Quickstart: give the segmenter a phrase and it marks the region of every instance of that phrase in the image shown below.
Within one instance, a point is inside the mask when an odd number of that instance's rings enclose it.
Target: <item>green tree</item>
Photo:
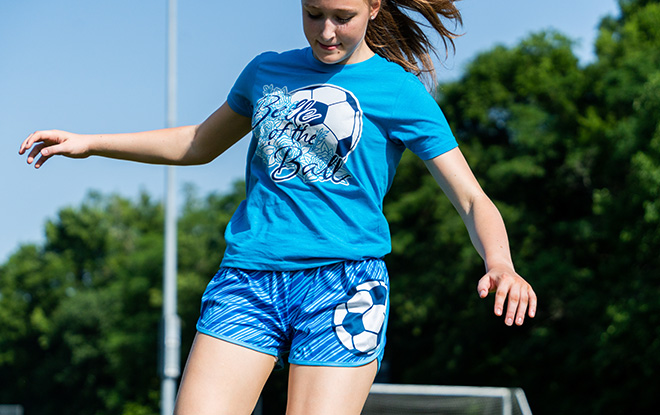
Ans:
[[[46,241],[43,247],[31,245],[22,247],[0,269],[0,378],[3,384],[0,390],[0,401],[22,403],[29,413],[54,414],[62,413],[133,414],[158,412],[160,383],[157,373],[158,330],[162,305],[163,213],[159,203],[155,203],[144,193],[137,201],[91,193],[79,208],[64,208],[46,225]],[[193,190],[188,190],[179,226],[180,251],[178,285],[179,291],[179,310],[183,323],[182,360],[186,357],[194,335],[201,295],[209,279],[218,268],[224,247],[223,229],[244,193],[241,183],[227,195],[210,195],[204,199],[198,198]]]
[[[158,235],[162,227],[162,213],[160,207],[144,195],[134,204],[117,196],[105,197],[92,192],[79,209],[67,208],[61,210],[56,220],[49,221],[46,227],[46,242],[43,247],[24,246],[2,267],[1,308],[7,313],[2,315],[2,350],[11,350],[14,355],[0,363],[3,379],[12,379],[10,387],[0,389],[2,401],[20,401],[30,413],[61,413],[64,409],[76,413],[118,413],[126,402],[133,401],[153,405],[154,395],[146,392],[158,386],[153,353],[158,341],[149,334],[158,326],[158,304],[148,290],[157,290],[162,259],[162,242]],[[6,321],[20,322],[21,330],[5,325]],[[138,377],[131,374],[140,372],[154,375]]]
[[[652,374],[660,368],[659,273],[660,168],[659,135],[660,2],[654,1],[621,1],[622,16],[603,19],[596,47],[598,61],[581,68],[567,39],[555,32],[536,33],[512,48],[498,47],[475,58],[462,79],[439,89],[439,102],[479,180],[500,209],[509,228],[517,269],[532,282],[542,301],[538,317],[525,328],[508,330],[488,316],[492,302],[479,302],[473,289],[482,272],[479,260],[446,201],[440,198],[418,159],[405,157],[385,208],[393,228],[394,251],[388,260],[393,275],[392,324],[389,341],[393,381],[524,386],[536,413],[584,413],[617,414],[652,411],[655,394]]]
[[[604,298],[601,311],[603,315],[596,325],[597,347],[591,360],[594,373],[602,382],[619,385],[599,401],[596,409],[605,413],[626,413],[647,410],[657,399],[651,385],[652,373],[660,369],[660,302],[657,298],[660,294],[660,260],[657,254],[660,250],[659,205],[660,179],[660,1],[620,1],[622,13],[619,19],[610,18],[603,21],[597,46],[598,61],[588,69],[592,80],[591,88],[595,96],[594,104],[588,110],[588,120],[582,134],[596,151],[591,173],[594,190],[593,204],[598,253],[594,264],[600,278],[605,277],[599,285],[599,291]],[[618,412],[610,408],[621,408]]]

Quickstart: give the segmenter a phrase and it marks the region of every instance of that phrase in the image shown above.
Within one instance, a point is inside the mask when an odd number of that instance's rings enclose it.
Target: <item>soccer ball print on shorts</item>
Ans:
[[[382,259],[344,262],[300,271],[249,271],[223,267],[209,284],[202,300],[202,310],[197,329],[202,333],[278,357],[289,352],[289,362],[302,365],[339,366],[351,367],[364,365],[376,359],[380,362],[384,351],[388,304],[388,275]]]
[[[341,304],[335,308],[333,325],[336,334],[342,344],[353,353],[369,355],[375,352],[380,342],[387,312],[387,305],[388,293],[387,286],[381,281],[368,281],[357,286],[354,293],[347,302]]]

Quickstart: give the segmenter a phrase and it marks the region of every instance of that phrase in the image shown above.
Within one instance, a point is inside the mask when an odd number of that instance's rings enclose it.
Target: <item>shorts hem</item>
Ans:
[[[364,366],[369,364],[376,360],[378,361],[378,365],[380,368],[381,360],[378,355],[374,355],[372,358],[361,361],[355,362],[334,362],[312,361],[293,359],[289,358],[288,361],[290,364],[294,364],[304,366],[312,366],[335,367],[347,367],[347,368]]]
[[[223,341],[247,348],[251,350],[266,354],[274,357],[278,359],[280,358],[279,353],[273,351],[268,349],[264,348],[223,335],[221,335],[209,330],[198,327],[196,328],[198,332]]]

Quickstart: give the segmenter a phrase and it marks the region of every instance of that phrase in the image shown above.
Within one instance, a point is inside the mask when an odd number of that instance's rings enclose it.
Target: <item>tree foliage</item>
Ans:
[[[458,215],[417,158],[405,153],[384,209],[392,228],[393,252],[386,258],[392,281],[391,315],[383,377],[392,382],[524,387],[536,414],[596,413],[601,414],[652,413],[655,406],[654,376],[660,368],[660,75],[660,1],[620,0],[621,15],[603,18],[595,47],[597,60],[583,67],[573,53],[571,40],[552,31],[533,34],[514,47],[499,46],[474,58],[461,80],[440,86],[437,97],[478,179],[499,208],[507,224],[517,270],[532,283],[541,300],[538,316],[521,327],[507,328],[492,312],[492,300],[479,300],[475,289],[484,268]],[[134,200],[91,193],[79,207],[63,208],[46,226],[46,243],[21,247],[0,269],[0,402],[24,404],[27,413],[66,413],[135,414],[158,412],[157,342],[162,300],[162,208],[145,194]],[[225,245],[222,231],[245,193],[240,182],[231,192],[200,197],[188,187],[179,220],[179,310],[183,323],[183,360],[193,339],[201,294],[220,262]],[[285,393],[279,379],[276,394]]]
[[[0,402],[20,402],[28,413],[55,414],[63,413],[118,414],[156,413],[159,405],[159,381],[157,369],[158,333],[162,304],[163,209],[144,193],[137,201],[91,193],[79,208],[64,208],[46,226],[45,246],[24,245],[0,269]],[[224,246],[222,232],[231,214],[243,196],[242,187],[238,185],[229,195],[212,194],[203,199],[198,198],[192,189],[188,189],[179,226],[179,266],[178,283],[179,313],[183,322],[183,362],[191,345],[202,292],[219,265]]]
[[[500,209],[508,225],[517,270],[531,281],[542,301],[538,317],[524,328],[505,330],[483,315],[491,311],[474,299],[476,283],[482,272],[456,219],[446,201],[438,200],[421,162],[413,157],[406,158],[386,206],[396,244],[389,260],[396,286],[389,351],[394,379],[406,382],[523,386],[536,413],[584,413],[617,414],[651,411],[655,397],[652,374],[660,368],[660,260],[659,203],[660,181],[660,2],[621,1],[622,17],[603,19],[596,47],[598,61],[581,68],[571,49],[570,40],[555,32],[536,33],[512,48],[498,47],[475,58],[462,79],[439,89],[439,102],[479,180]]]

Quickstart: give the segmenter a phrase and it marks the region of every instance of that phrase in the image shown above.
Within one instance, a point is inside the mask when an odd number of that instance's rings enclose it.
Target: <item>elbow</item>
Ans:
[[[479,209],[480,207],[493,204],[489,197],[482,191],[472,194],[468,197],[460,204],[463,211],[468,216],[473,214],[475,210]]]
[[[186,150],[180,160],[180,165],[200,165],[207,164],[216,158],[211,152],[207,151],[201,146],[199,144],[201,140],[199,138],[199,124],[194,126],[189,126],[190,130],[186,136],[188,143]]]
[[[472,222],[478,219],[477,217],[485,214],[490,217],[494,215],[499,216],[499,211],[493,202],[484,192],[471,196],[467,201],[461,205],[460,214],[464,221],[468,221]]]

